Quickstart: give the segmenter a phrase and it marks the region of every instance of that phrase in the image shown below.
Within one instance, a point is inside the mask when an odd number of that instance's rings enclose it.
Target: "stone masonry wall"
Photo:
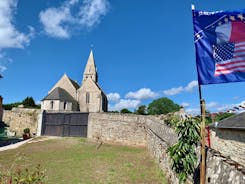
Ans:
[[[141,117],[130,115],[117,114],[109,113],[90,113],[89,115],[88,132],[88,137],[90,140],[106,142],[107,143],[121,144],[126,145],[144,146],[146,145],[146,141],[145,120],[142,119],[145,117]],[[144,121],[139,121],[139,117],[140,118]]]
[[[225,157],[220,153],[214,150],[210,149],[209,148],[207,152],[206,167],[206,183],[209,184],[244,184],[245,182],[245,167],[239,164],[231,159],[227,157]]]
[[[222,129],[214,128],[215,129],[211,129],[210,133],[211,147],[212,149],[217,150],[224,156],[229,157],[233,160],[239,163],[244,166],[245,166],[245,131],[243,130]]]
[[[22,136],[23,132],[23,129],[28,128],[30,128],[30,132],[33,133],[37,133],[38,129],[39,115],[40,117],[41,110],[37,109],[30,109],[18,108],[14,108],[10,111],[4,110],[3,116],[3,120],[8,126],[9,124],[9,131],[14,132],[16,132],[16,136]]]

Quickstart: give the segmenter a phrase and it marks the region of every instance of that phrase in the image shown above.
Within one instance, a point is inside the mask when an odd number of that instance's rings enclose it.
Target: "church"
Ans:
[[[83,79],[80,87],[78,83],[71,79],[65,74],[61,78],[52,88],[48,93],[48,94],[41,102],[41,109],[45,110],[58,111],[69,111],[92,112],[107,112],[108,105],[108,101],[106,96],[98,84],[98,76],[96,67],[94,59],[93,51],[91,50],[83,75]]]

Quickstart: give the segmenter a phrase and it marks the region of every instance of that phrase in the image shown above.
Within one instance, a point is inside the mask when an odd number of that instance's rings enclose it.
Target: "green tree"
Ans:
[[[217,120],[217,122],[232,116],[236,114],[234,113],[230,113],[226,112],[224,113],[220,113],[216,115],[215,120],[216,122]]]
[[[22,103],[24,106],[25,107],[34,107],[38,106],[36,105],[34,99],[32,97],[29,97],[25,98],[22,102]]]
[[[166,114],[171,112],[175,112],[179,110],[180,108],[181,107],[177,104],[176,104],[171,100],[165,97],[164,98],[160,98],[151,102],[148,107],[148,114],[152,115],[161,114]]]
[[[125,108],[121,109],[120,113],[132,113],[132,112]]]
[[[17,107],[22,104],[20,103],[22,102],[15,102],[17,103],[4,104],[2,105],[4,110],[11,110],[12,108]]]
[[[139,106],[135,113],[138,114],[142,115],[146,115],[147,113],[147,107],[144,105],[140,105],[142,106]]]

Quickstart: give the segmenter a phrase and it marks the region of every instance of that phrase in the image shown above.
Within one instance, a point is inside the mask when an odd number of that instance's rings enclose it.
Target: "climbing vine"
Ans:
[[[200,139],[200,135],[199,133],[200,129],[200,125],[199,127],[200,122],[198,119],[194,118],[188,118],[188,119],[176,122],[175,124],[175,128],[177,135],[178,133],[179,138],[178,142],[172,146],[168,148],[168,152],[172,161],[172,167],[175,171],[178,174],[180,183],[181,183],[185,182],[188,176],[194,172],[195,167],[197,160],[197,156],[195,151],[195,147],[199,141]]]

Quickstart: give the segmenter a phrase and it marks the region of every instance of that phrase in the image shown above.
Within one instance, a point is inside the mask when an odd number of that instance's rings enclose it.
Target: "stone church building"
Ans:
[[[83,78],[81,86],[71,79],[65,74],[61,78],[52,88],[48,93],[48,94],[41,102],[41,109],[45,110],[64,111],[69,111],[92,112],[107,112],[108,105],[108,101],[106,96],[98,84],[98,76],[92,50],[91,51],[84,71]]]

